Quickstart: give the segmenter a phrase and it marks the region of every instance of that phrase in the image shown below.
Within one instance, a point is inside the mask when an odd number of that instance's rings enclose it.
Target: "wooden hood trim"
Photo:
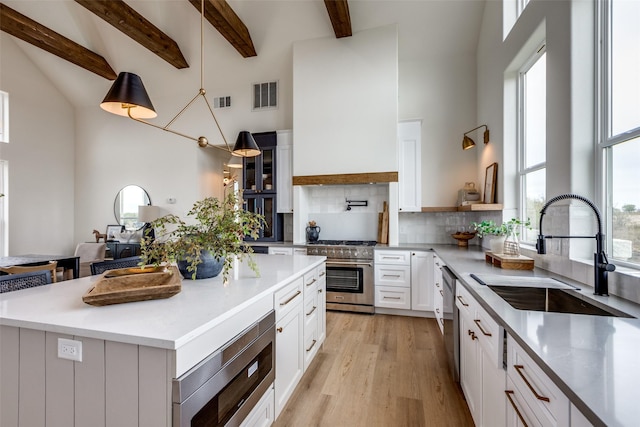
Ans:
[[[343,174],[314,175],[300,176],[294,176],[292,179],[294,185],[336,185],[359,184],[379,183],[398,182],[398,172],[378,172],[376,173],[365,173]]]

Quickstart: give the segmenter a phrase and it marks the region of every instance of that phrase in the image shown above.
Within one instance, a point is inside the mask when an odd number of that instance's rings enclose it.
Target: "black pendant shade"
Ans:
[[[232,152],[233,156],[246,157],[254,157],[262,154],[255,140],[249,131],[241,131],[239,134]]]
[[[120,72],[116,80],[100,105],[101,108],[111,113],[123,116],[128,116],[130,110],[133,117],[140,119],[146,119],[158,117],[140,77],[135,74],[127,72]]]

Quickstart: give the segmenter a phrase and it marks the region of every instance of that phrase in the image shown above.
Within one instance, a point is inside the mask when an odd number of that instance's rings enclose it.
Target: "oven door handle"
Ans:
[[[334,265],[357,266],[365,266],[372,267],[372,263],[360,262],[347,262],[331,261],[327,261],[326,266],[330,267]]]

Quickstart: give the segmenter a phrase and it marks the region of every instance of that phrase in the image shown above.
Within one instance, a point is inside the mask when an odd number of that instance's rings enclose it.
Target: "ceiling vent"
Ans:
[[[253,109],[254,111],[270,109],[274,109],[278,107],[278,84],[277,80],[272,82],[259,83],[253,84]]]

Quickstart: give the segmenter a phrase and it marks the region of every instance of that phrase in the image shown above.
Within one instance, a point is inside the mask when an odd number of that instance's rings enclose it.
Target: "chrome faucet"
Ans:
[[[604,235],[602,232],[602,224],[600,212],[594,203],[582,196],[571,194],[563,194],[555,197],[549,200],[542,208],[540,212],[539,233],[536,246],[538,254],[546,254],[546,243],[545,239],[560,238],[594,238],[594,236],[562,236],[544,235],[542,232],[542,225],[544,216],[548,207],[552,204],[558,201],[568,199],[575,199],[583,202],[589,206],[596,215],[598,231],[595,236],[596,244],[596,253],[594,253],[594,294],[608,296],[608,272],[615,271],[615,265],[609,263],[604,249]]]

